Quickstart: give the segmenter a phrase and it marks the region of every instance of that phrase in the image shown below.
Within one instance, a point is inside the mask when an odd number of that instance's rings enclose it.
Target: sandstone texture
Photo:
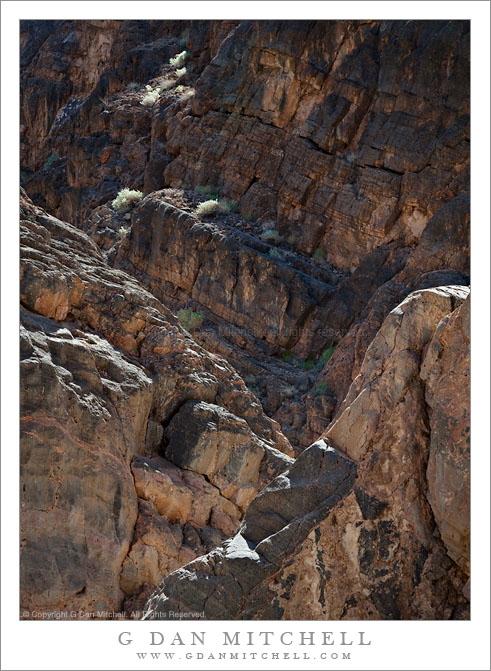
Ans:
[[[136,608],[138,593],[159,583],[161,576],[216,546],[235,531],[249,500],[273,477],[290,465],[291,447],[226,361],[205,352],[188,337],[168,310],[126,274],[108,268],[97,246],[83,233],[45,213],[23,196],[21,202],[21,489],[21,588],[23,609],[51,612],[55,609],[89,613],[121,611],[124,597],[132,598],[132,608]],[[190,423],[189,410],[203,419]],[[202,448],[203,454],[193,461],[191,455]]]
[[[137,275],[142,283],[171,309],[208,310],[205,329],[196,336],[201,344],[232,362],[292,442],[303,448],[315,440],[337,409],[359,369],[363,355],[388,311],[416,288],[468,282],[467,223],[461,209],[469,190],[469,24],[465,22],[283,21],[94,21],[31,22],[22,23],[22,162],[24,187],[35,202],[86,231],[108,255],[108,262]],[[163,207],[154,195],[137,213],[115,212],[109,205],[122,186],[161,193],[167,203],[193,216],[195,187],[230,200],[238,214],[194,222]],[[459,241],[447,238],[440,222],[437,238],[420,245],[435,219],[457,222]],[[329,370],[317,380],[323,353],[335,345],[338,350]],[[159,102],[148,107],[141,104],[146,86],[161,87]],[[168,60],[186,48],[185,73],[178,76]],[[301,366],[282,365],[292,352]],[[452,278],[427,274],[434,271],[455,271]],[[421,246],[419,264],[406,269]],[[160,233],[160,219],[165,220],[166,233]]]
[[[431,439],[427,473],[428,487],[428,498],[443,541],[451,558],[469,575],[470,569],[470,503],[469,498],[470,476],[470,438],[469,434],[470,396],[470,297],[450,315],[441,321],[428,347],[420,374],[425,384],[425,393],[431,430]],[[459,391],[457,400],[455,390]]]
[[[91,617],[165,618],[169,612],[202,612],[210,619],[464,619],[469,617],[470,356],[469,21],[21,21],[21,607],[27,611],[79,611]],[[112,204],[122,188],[141,191],[132,202]],[[200,213],[208,199],[219,203]]]
[[[429,368],[433,371],[435,391],[442,371],[431,362],[447,333],[445,355],[453,375],[468,375],[467,351],[452,345],[466,336],[467,287],[443,287],[413,293],[388,315],[366,353],[362,366],[336,417],[323,436],[298,457],[294,465],[259,493],[250,505],[235,539],[169,576],[148,603],[146,619],[166,618],[169,611],[204,612],[209,618],[268,619],[441,619],[469,617],[465,588],[468,576],[469,522],[468,406],[460,406],[454,417],[445,399],[427,390]],[[217,599],[226,601],[229,611],[222,615]],[[462,495],[462,509],[456,512]]]

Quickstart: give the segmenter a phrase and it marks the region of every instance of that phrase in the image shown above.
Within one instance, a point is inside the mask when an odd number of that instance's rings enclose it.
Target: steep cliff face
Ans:
[[[107,267],[97,246],[85,234],[38,209],[24,196],[21,202],[21,440],[22,604],[23,609],[120,612],[124,596],[134,598],[130,606],[136,607],[141,590],[157,585],[162,576],[220,543],[234,532],[248,503],[267,482],[291,463],[291,446],[227,362],[198,347],[164,306],[129,276]]]
[[[298,458],[293,466],[260,492],[248,509],[238,535],[213,552],[167,578],[148,604],[147,618],[165,618],[169,610],[201,612],[211,618],[280,619],[443,619],[468,617],[466,590],[469,564],[468,439],[469,395],[465,384],[469,369],[468,351],[456,345],[467,337],[468,289],[461,287],[443,287],[413,293],[388,315],[366,353],[363,365],[336,417],[323,436]],[[460,407],[449,409],[441,389],[441,368],[432,364],[438,350],[463,387]],[[228,613],[221,614],[216,594],[228,604]],[[459,499],[465,489],[465,502],[457,515]],[[454,430],[449,451],[448,432]],[[429,388],[428,369],[433,371]]]
[[[29,21],[21,24],[21,181],[27,193],[21,200],[22,428],[22,590],[23,608],[139,613],[163,577],[168,576],[147,605],[147,617],[160,617],[169,610],[203,611],[211,618],[464,618],[468,616],[469,527],[469,22],[460,21]],[[123,187],[142,190],[142,197],[117,208],[112,202]],[[218,210],[199,214],[199,204],[211,198],[220,201]]]
[[[239,214],[218,217],[219,232],[208,240],[202,229],[193,228],[179,252],[209,257],[206,290],[200,277],[181,279],[188,269],[167,272],[157,294],[170,308],[208,308],[211,321],[198,336],[205,347],[230,358],[292,441],[304,447],[315,439],[340,403],[359,368],[365,350],[388,311],[415,288],[468,282],[468,255],[463,251],[458,262],[441,253],[436,265],[429,247],[419,269],[399,276],[433,217],[455,219],[461,207],[440,208],[468,193],[469,150],[468,22],[202,22],[27,22],[23,25],[22,150],[25,186],[32,199],[60,217],[82,227],[106,250],[118,243],[118,230],[128,228],[129,213],[121,216],[106,207],[123,185],[149,193],[167,186],[165,201],[189,212],[195,204],[194,186],[230,199]],[[149,203],[132,227],[129,248],[117,254],[117,265],[150,277],[149,290],[156,291],[156,265],[175,267],[175,247],[150,260],[153,241],[141,230],[158,222]],[[323,353],[343,340],[329,371],[317,381]],[[162,88],[157,104],[141,105],[146,85]],[[253,287],[271,282],[280,293],[275,301]],[[188,49],[184,68],[176,68],[168,61],[183,49]],[[467,222],[461,213],[456,234],[466,247]],[[235,249],[221,265],[212,260],[231,243]],[[453,277],[421,276],[433,270],[455,270]],[[233,263],[241,277],[235,290],[231,275]],[[301,366],[284,366],[291,358],[290,351]],[[289,290],[290,279],[301,286],[300,292]],[[259,308],[261,296],[268,309]]]
[[[168,152],[176,157],[165,170],[165,179],[173,186],[187,184],[224,184],[226,195],[240,202],[241,209],[264,221],[276,221],[280,233],[291,238],[294,247],[306,253],[325,248],[327,259],[340,268],[355,269],[367,252],[393,239],[407,243],[419,237],[428,219],[450,198],[460,191],[468,171],[468,93],[467,89],[468,27],[465,23],[364,22],[242,22],[224,42],[215,58],[201,76],[188,114],[177,114],[168,127]]]

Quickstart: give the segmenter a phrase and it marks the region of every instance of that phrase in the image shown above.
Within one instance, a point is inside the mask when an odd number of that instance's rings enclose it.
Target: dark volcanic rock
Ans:
[[[165,170],[166,181],[173,186],[185,184],[213,184],[223,186],[225,195],[240,202],[241,208],[266,221],[277,221],[279,231],[305,253],[313,253],[316,248],[326,249],[328,259],[342,268],[355,268],[368,251],[394,238],[408,242],[418,238],[429,218],[466,183],[468,164],[468,22],[292,22],[244,21],[230,34],[199,79],[189,115],[185,110],[168,120],[167,149],[175,158]]]
[[[146,197],[132,214],[131,233],[125,245],[120,247],[115,266],[137,274],[156,296],[175,295],[188,296],[221,318],[244,329],[258,338],[285,348],[293,347],[305,332],[306,348],[312,349],[316,340],[324,343],[330,332],[334,338],[340,336],[335,324],[329,324],[323,305],[327,296],[333,291],[333,287],[270,257],[266,252],[270,248],[266,245],[258,251],[244,236],[240,241],[211,222],[202,222],[166,202],[158,193]]]

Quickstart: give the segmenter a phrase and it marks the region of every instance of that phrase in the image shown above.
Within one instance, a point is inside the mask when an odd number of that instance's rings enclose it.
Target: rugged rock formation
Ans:
[[[425,396],[429,411],[429,419],[431,430],[431,440],[427,474],[428,482],[428,498],[443,541],[451,558],[469,575],[470,569],[470,502],[469,497],[470,475],[469,444],[470,410],[470,299],[440,322],[428,347],[420,375],[425,383]],[[458,399],[455,390],[459,390]]]
[[[22,541],[22,607],[31,610],[120,611],[124,595],[133,598],[132,609],[142,588],[156,586],[163,575],[216,546],[234,532],[250,499],[273,477],[290,465],[291,446],[226,361],[205,352],[184,332],[170,312],[126,274],[107,267],[97,246],[82,232],[50,216],[23,198],[21,205],[21,309]],[[186,454],[174,449],[185,440]],[[192,459],[193,450],[201,452],[200,459]],[[194,412],[194,422],[188,425],[190,412]]]
[[[135,618],[163,577],[168,576],[147,604],[147,617],[158,617],[169,610],[205,610],[207,617],[258,618],[442,619],[468,617],[469,570],[469,23],[464,21],[28,21],[21,24],[21,182],[32,201],[23,196],[21,209],[22,395],[22,606],[39,610],[121,611]],[[123,186],[144,192],[142,200],[117,209],[111,203]],[[198,216],[196,206],[211,197],[220,199],[220,211]],[[143,103],[148,88],[160,89],[153,102]]]
[[[369,344],[376,334],[388,312],[414,289],[434,287],[450,284],[465,285],[469,284],[469,210],[470,204],[468,196],[462,195],[453,199],[439,210],[428,222],[417,246],[411,250],[401,270],[380,285],[365,305],[358,320],[354,323],[340,343],[319,377],[318,385],[323,385],[328,396],[334,399],[338,408],[345,396],[351,383],[357,375]],[[331,420],[331,416],[325,414],[319,418],[314,415],[311,425],[315,434],[322,432],[322,423]],[[385,256],[389,251],[379,248],[376,253]]]
[[[159,259],[149,257],[155,242],[141,228],[157,225],[149,203],[135,225],[138,241],[130,237],[129,259],[120,250],[117,266],[128,269],[128,261],[152,278],[147,287],[155,291],[154,273],[173,264],[157,296],[174,310],[194,302],[194,309],[208,308],[217,327],[204,333],[200,344],[232,360],[292,441],[305,447],[319,435],[359,370],[363,354],[388,311],[415,288],[467,282],[468,262],[453,265],[447,256],[435,268],[430,252],[416,275],[399,276],[431,219],[449,202],[468,193],[469,147],[468,22],[288,22],[147,22],[25,22],[22,29],[23,53],[22,153],[26,189],[33,199],[64,219],[81,226],[106,250],[118,241],[119,231],[128,229],[129,216],[99,210],[123,185],[151,192],[165,187],[204,187],[233,200],[242,216],[255,221],[247,238],[237,236],[237,221],[211,238],[197,227]],[[317,362],[323,352],[346,336],[328,372],[318,380],[286,366],[271,365],[271,355],[281,356],[290,351],[303,362]],[[202,271],[213,285],[196,284],[176,270],[176,247],[196,260],[205,251],[210,263]],[[261,297],[268,310],[260,309],[253,284],[268,282],[275,275],[270,291],[280,290],[274,303],[266,291]],[[158,104],[147,108],[141,104],[145,84],[164,89]],[[178,78],[168,59],[187,47],[186,74]],[[244,269],[232,306],[230,266],[223,262],[224,247],[229,264]],[[455,270],[461,278],[421,278],[428,270]],[[294,388],[297,401],[280,402],[274,390]],[[188,209],[175,191],[167,196],[168,203]],[[257,236],[271,228],[279,235],[268,243]],[[263,339],[273,345],[263,361]],[[300,294],[284,284],[301,281]],[[247,292],[241,289],[242,282],[253,283]],[[213,262],[217,254],[222,256],[222,267]]]
[[[468,375],[468,353],[456,344],[467,336],[468,322],[468,301],[456,309],[469,293],[465,287],[445,287],[413,293],[389,314],[367,351],[361,369],[335,419],[322,438],[302,453],[293,466],[260,492],[249,507],[238,534],[231,541],[169,576],[149,602],[146,618],[165,618],[169,612],[205,612],[206,617],[218,619],[443,619],[468,617],[466,586],[469,554],[468,477],[468,395],[459,408],[449,407],[444,394],[437,392],[442,370],[432,362],[446,341],[442,364],[458,378]],[[457,516],[454,512],[462,496],[465,501]],[[425,398],[425,386],[431,409],[430,421]],[[429,369],[433,372],[428,390]]]
[[[165,170],[166,181],[172,186],[187,184],[224,184],[226,195],[240,202],[241,209],[263,219],[277,221],[280,233],[293,237],[293,245],[307,254],[324,247],[329,261],[342,268],[355,268],[368,251],[394,238],[407,242],[418,238],[431,215],[462,187],[468,167],[468,59],[468,23],[406,22],[241,22],[222,44],[219,52],[199,79],[189,113],[179,112],[168,125],[167,151],[176,157]]]

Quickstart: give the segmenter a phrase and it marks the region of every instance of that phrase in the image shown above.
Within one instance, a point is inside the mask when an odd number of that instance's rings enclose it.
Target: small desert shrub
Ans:
[[[335,345],[333,345],[325,350],[322,354],[319,360],[319,363],[323,365],[330,359],[333,354],[335,349]]]
[[[155,104],[159,98],[161,89],[160,87],[153,89],[149,84],[145,87],[147,92],[139,103],[145,106],[151,106]]]
[[[141,85],[136,82],[130,82],[127,86],[127,90],[133,91],[134,90],[138,89],[140,86]]]
[[[181,68],[184,64],[186,60],[188,54],[186,50],[184,50],[169,60],[169,64],[173,67],[177,68]]]
[[[184,67],[181,68],[177,69],[175,73],[178,78],[180,78],[184,76],[188,70]]]
[[[296,396],[297,392],[295,387],[291,385],[286,385],[281,388],[281,393],[284,398],[289,399],[290,399]]]
[[[267,229],[261,234],[261,238],[266,241],[270,240],[275,241],[280,241],[283,239],[282,237],[276,229]]]
[[[204,320],[204,311],[194,311],[190,308],[184,308],[178,311],[176,315],[181,325],[188,331],[195,328],[199,328],[202,324]]]
[[[165,91],[175,86],[175,80],[171,79],[165,79],[162,81],[160,81],[160,89],[161,91]]]
[[[216,213],[219,209],[219,205],[218,200],[208,200],[199,204],[196,209],[196,214],[199,216],[204,216]]]
[[[60,158],[56,152],[53,152],[44,164],[43,166],[43,170],[49,168],[53,163],[54,162]]]
[[[314,390],[314,395],[316,396],[325,395],[328,389],[328,387],[326,383],[322,382],[317,384]]]
[[[175,88],[175,92],[184,94],[182,99],[186,99],[191,97],[195,95],[195,89],[191,87],[188,87],[183,85],[179,85]]]
[[[276,249],[272,248],[274,249],[270,249],[268,253],[270,257],[271,258],[276,260],[281,258],[281,256],[280,252]]]
[[[118,210],[123,209],[139,201],[143,197],[143,193],[140,191],[123,188],[118,194],[116,198],[112,201],[112,205],[113,209]]]
[[[121,226],[118,231],[120,239],[123,239],[129,232],[129,227],[123,226]]]
[[[317,248],[314,253],[313,256],[314,259],[320,259],[324,258],[324,250],[321,248]]]
[[[312,370],[315,366],[315,362],[311,360],[305,360],[305,361],[293,356],[292,351],[287,350],[282,353],[281,358],[285,363],[289,363],[293,365],[298,368],[308,371]]]

